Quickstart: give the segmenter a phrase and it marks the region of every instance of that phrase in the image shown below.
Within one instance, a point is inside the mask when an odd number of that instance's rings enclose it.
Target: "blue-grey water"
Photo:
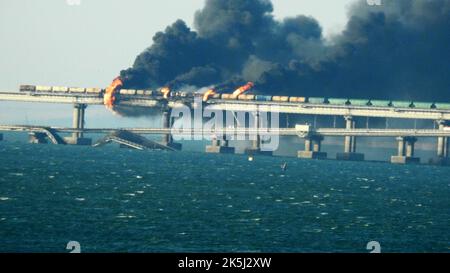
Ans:
[[[68,252],[65,245],[70,241],[79,241],[82,252],[307,252],[368,252],[365,247],[369,241],[379,241],[383,252],[450,252],[450,168],[427,166],[396,166],[385,163],[362,163],[300,160],[295,158],[257,157],[250,163],[246,157],[237,155],[211,155],[191,152],[173,153],[157,151],[144,152],[108,147],[99,148],[46,145],[34,145],[10,142],[0,142],[0,252]],[[288,161],[288,169],[284,174],[279,165],[284,161]]]

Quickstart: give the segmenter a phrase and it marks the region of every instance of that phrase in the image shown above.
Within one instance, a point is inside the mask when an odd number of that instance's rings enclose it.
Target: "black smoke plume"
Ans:
[[[204,8],[195,14],[194,30],[188,28],[184,22],[179,20],[154,36],[152,45],[137,57],[133,66],[121,72],[126,88],[155,88],[167,85],[175,88],[185,85],[201,87],[215,85],[235,87],[250,80],[256,82],[256,91],[260,93],[300,96],[315,96],[442,101],[450,99],[450,0],[382,0],[382,6],[369,6],[365,0],[355,1],[348,12],[349,20],[343,32],[330,39],[324,40],[321,25],[313,18],[301,15],[279,21],[272,16],[273,6],[269,0],[207,0]]]

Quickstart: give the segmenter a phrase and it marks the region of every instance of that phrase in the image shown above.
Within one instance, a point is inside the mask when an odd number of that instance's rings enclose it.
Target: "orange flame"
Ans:
[[[115,92],[117,91],[123,86],[123,82],[121,78],[120,77],[116,77],[110,85],[106,88],[104,96],[104,104],[107,108],[111,109],[114,107],[115,99],[116,101]]]
[[[207,102],[211,96],[215,95],[216,94],[215,90],[211,89],[209,89],[205,94],[204,92],[203,98],[203,102]]]
[[[233,96],[237,96],[236,97],[243,94],[254,87],[254,83],[252,82],[248,82],[247,84],[241,87],[240,87],[234,91]]]
[[[168,99],[168,98],[170,94],[170,90],[171,91],[169,87],[164,87],[159,91],[164,95],[162,96],[166,99]]]

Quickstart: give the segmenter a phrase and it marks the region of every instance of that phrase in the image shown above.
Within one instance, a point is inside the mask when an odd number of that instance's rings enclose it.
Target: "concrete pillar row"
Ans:
[[[356,153],[356,137],[354,136],[345,136],[344,139],[344,152],[342,153],[337,153],[336,157],[338,160],[353,161],[363,161],[365,157],[364,154],[360,153]],[[356,128],[356,122],[353,118],[352,116],[344,116],[346,124],[345,125],[346,129],[348,130]]]
[[[73,107],[72,128],[77,129],[84,129],[85,127],[85,111],[88,105],[84,104],[80,104],[76,103]],[[84,133],[82,132],[76,132],[72,133],[71,137],[67,137],[63,139],[67,144],[74,145],[90,145],[92,144],[92,140],[87,138],[84,138]]]
[[[444,153],[445,157],[447,157],[448,159],[449,155],[449,144],[448,137],[445,138],[444,149]]]
[[[170,115],[170,109],[165,109],[162,114],[162,128],[165,129],[169,129],[171,128]],[[171,134],[164,134],[162,137],[162,143],[166,145],[167,145],[173,142]]]
[[[299,158],[308,159],[326,159],[327,155],[328,154],[321,151],[322,147],[321,146],[324,139],[324,137],[323,136],[315,135],[311,135],[313,136],[309,136],[305,137],[305,150],[301,151],[298,151],[298,156]]]
[[[430,159],[429,163],[431,164],[440,165],[450,165],[449,150],[449,139],[446,137],[438,137],[437,140],[437,148],[436,157]],[[436,124],[438,125],[438,129],[440,130],[444,130],[445,126],[446,126],[447,122],[446,120],[436,120]]]
[[[162,118],[162,128],[165,129],[171,129],[173,124],[173,120],[171,117],[171,109],[167,107],[163,109]],[[182,148],[182,144],[173,142],[173,138],[171,133],[167,133],[169,134],[163,134],[161,141],[161,144],[168,146],[176,150],[181,150]]]
[[[212,146],[218,146],[221,144],[218,142],[221,142],[217,139],[213,139],[212,142]]]
[[[235,153],[235,148],[229,146],[229,142],[227,138],[226,130],[223,130],[223,133],[221,137],[213,139],[211,145],[207,145],[205,151],[207,152],[205,153],[225,154],[231,154]],[[223,121],[225,125],[226,119],[225,121],[226,117],[223,114],[224,119]]]
[[[398,151],[397,155],[400,156],[404,156],[406,155],[405,142],[404,137],[399,137],[396,139],[398,143]]]
[[[356,141],[356,137],[354,136],[351,137],[352,141],[351,139],[352,144],[351,147],[351,151],[352,153],[356,153],[356,146],[357,148],[356,143],[357,143]],[[356,127],[356,121],[353,121],[352,124],[352,128],[355,129]]]
[[[413,137],[398,137],[396,139],[398,143],[398,148],[397,155],[391,157],[391,163],[396,164],[405,164],[420,163],[420,158],[415,157],[415,143],[417,142],[417,138]]]
[[[307,152],[311,152],[312,150],[312,142],[311,138],[307,137],[306,139],[305,137],[305,151]]]
[[[256,138],[257,139],[253,140],[252,148],[255,150],[260,150],[260,144],[261,146],[260,140],[260,136],[258,132],[258,131],[260,127],[260,116],[259,112],[256,112],[255,117],[255,128],[257,131]]]
[[[354,152],[353,149],[353,137],[349,136],[345,136],[344,143],[344,151],[345,153],[349,153]],[[346,129],[353,129],[354,125],[353,117],[351,116],[345,116],[346,125]]]
[[[313,152],[321,152],[321,147],[322,147],[321,145],[324,138],[321,136],[317,136],[312,139],[313,147]]]
[[[261,122],[259,110],[257,108],[255,115],[255,120],[254,118],[256,133],[255,139],[252,142],[252,147],[250,148],[245,149],[244,153],[251,156],[256,155],[260,155],[271,156],[273,155],[273,151],[263,151],[261,148],[261,137],[259,134],[259,130],[261,127]]]
[[[440,157],[448,157],[448,138],[444,137],[438,137],[437,142],[437,156]],[[443,131],[446,124],[446,121],[444,120],[439,120],[435,122],[438,124],[438,129]]]
[[[220,146],[225,147],[229,147],[229,142],[230,141],[226,140],[226,136],[224,135],[222,140],[220,142]]]
[[[84,129],[85,119],[85,110],[88,106],[84,104],[74,104],[73,113],[73,118],[72,127],[75,129]],[[72,134],[72,138],[74,139],[83,138],[84,134],[81,132],[76,132]]]
[[[415,151],[415,143],[417,142],[417,138],[413,137],[409,137],[405,139],[406,143],[406,156],[409,157],[414,157]]]

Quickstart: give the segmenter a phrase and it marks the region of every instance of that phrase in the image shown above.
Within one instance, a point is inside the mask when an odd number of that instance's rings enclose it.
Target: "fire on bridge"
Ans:
[[[340,136],[344,138],[344,152],[336,154],[339,160],[364,160],[364,155],[356,152],[356,137],[375,136],[395,136],[398,143],[398,154],[391,158],[392,163],[417,163],[421,160],[415,156],[414,145],[418,137],[432,137],[437,139],[437,153],[431,162],[439,164],[449,164],[448,151],[450,132],[446,126],[447,122],[450,118],[450,103],[357,99],[280,96],[267,96],[249,92],[255,86],[251,82],[229,93],[219,93],[212,88],[205,92],[194,92],[172,91],[168,86],[158,90],[144,90],[124,89],[120,78],[116,78],[108,88],[90,88],[24,85],[20,86],[20,92],[9,92],[0,93],[0,100],[11,101],[64,103],[74,104],[73,127],[65,130],[38,127],[20,129],[30,132],[32,141],[39,143],[48,138],[55,144],[91,144],[90,139],[84,138],[84,134],[95,129],[84,128],[85,110],[88,105],[103,104],[111,110],[117,105],[157,107],[162,108],[163,130],[157,133],[164,135],[162,141],[148,146],[173,150],[181,150],[181,145],[174,142],[170,130],[173,121],[170,114],[171,108],[176,108],[180,102],[195,107],[193,102],[197,99],[215,111],[251,112],[268,111],[290,114],[313,115],[340,116],[345,119],[345,129],[320,128],[303,133],[305,130],[291,128],[290,133],[305,138],[305,149],[297,153],[300,158],[322,159],[327,157],[327,153],[323,152],[321,144],[325,136]],[[373,117],[434,120],[438,126],[436,130],[366,129],[357,129],[354,117]],[[212,153],[234,153],[234,148],[230,147],[228,139],[213,139],[212,145],[206,147],[206,151]],[[261,150],[261,140],[258,132],[252,146],[245,151],[250,154],[272,154]],[[58,137],[58,133],[71,130],[72,136],[63,139]],[[257,113],[254,122],[257,130],[262,126]],[[117,134],[113,137],[106,138],[110,141],[117,141],[117,137],[130,134]],[[0,130],[8,131],[15,126],[1,126]],[[129,140],[124,139],[121,144],[129,146]],[[143,129],[135,133],[145,134]]]

